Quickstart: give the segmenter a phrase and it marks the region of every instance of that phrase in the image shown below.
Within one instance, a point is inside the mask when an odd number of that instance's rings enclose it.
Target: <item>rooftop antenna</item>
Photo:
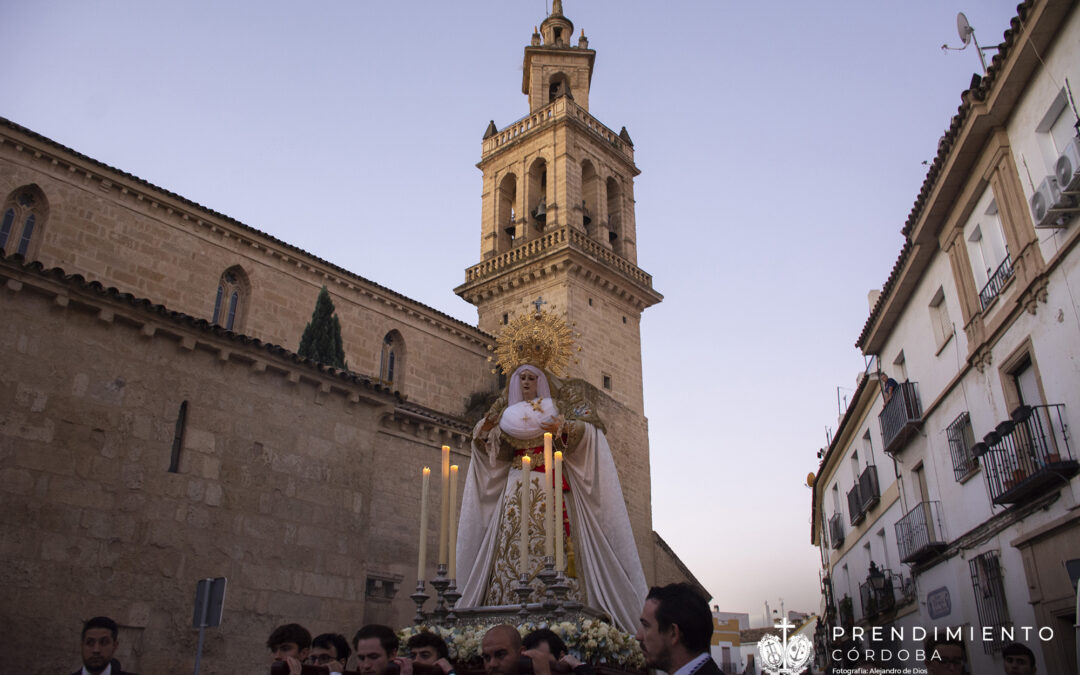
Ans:
[[[991,47],[981,48],[975,38],[975,32],[964,13],[960,12],[957,16],[957,28],[958,34],[964,46],[959,48],[949,47],[947,43],[942,45],[941,49],[944,51],[951,50],[961,51],[967,48],[973,42],[977,52],[981,63],[984,76],[987,71],[987,66],[984,54],[984,51],[997,49],[997,47]]]

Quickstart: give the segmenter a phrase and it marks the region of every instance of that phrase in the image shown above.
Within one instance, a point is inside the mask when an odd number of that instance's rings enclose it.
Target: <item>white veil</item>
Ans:
[[[542,399],[551,398],[550,388],[546,376],[542,370],[535,366],[526,364],[520,366],[514,370],[508,382],[508,386],[509,392],[507,404],[509,406],[524,401],[521,388],[520,376],[522,372],[530,372],[537,376],[537,397]]]

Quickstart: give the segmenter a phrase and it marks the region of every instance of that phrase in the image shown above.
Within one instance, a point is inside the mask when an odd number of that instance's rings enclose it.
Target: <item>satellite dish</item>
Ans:
[[[807,486],[813,488],[815,481],[815,473],[811,472],[807,474],[806,483]]]
[[[964,45],[967,46],[971,41],[971,37],[974,31],[964,13],[960,12],[957,16],[957,28],[959,36]]]

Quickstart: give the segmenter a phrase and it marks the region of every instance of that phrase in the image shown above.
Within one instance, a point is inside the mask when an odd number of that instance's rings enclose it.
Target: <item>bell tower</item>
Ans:
[[[540,297],[557,312],[564,313],[580,334],[578,364],[571,364],[569,376],[583,378],[638,415],[644,415],[639,321],[643,310],[663,299],[652,287],[652,277],[637,266],[633,179],[640,173],[634,162],[634,147],[625,127],[616,133],[589,113],[589,95],[595,57],[582,30],[573,45],[574,25],[563,13],[562,0],[554,0],[551,14],[545,18],[524,51],[522,91],[528,98],[529,112],[525,117],[500,129],[492,120],[483,137],[479,168],[483,173],[480,262],[466,269],[466,279],[454,292],[478,308],[479,328],[494,334],[514,315],[535,309],[530,303]]]

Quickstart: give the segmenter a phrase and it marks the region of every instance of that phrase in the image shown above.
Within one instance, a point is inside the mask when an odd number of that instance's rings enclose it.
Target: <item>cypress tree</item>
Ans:
[[[335,309],[327,289],[324,285],[319,293],[311,321],[307,324],[300,342],[299,355],[339,369],[347,369],[342,342],[340,323],[338,317],[334,314]]]

